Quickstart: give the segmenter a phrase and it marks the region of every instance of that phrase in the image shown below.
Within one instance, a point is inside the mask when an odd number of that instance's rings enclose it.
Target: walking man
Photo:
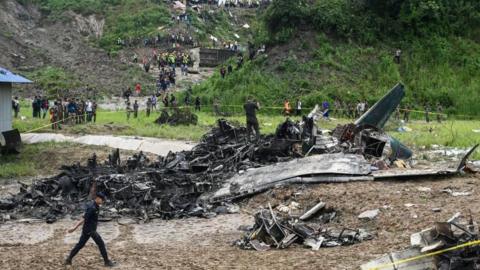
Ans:
[[[246,114],[247,134],[247,140],[250,141],[251,137],[251,133],[254,129],[256,140],[260,139],[259,124],[256,115],[256,111],[260,109],[259,103],[252,100],[250,97],[244,105],[244,109]]]
[[[98,247],[103,258],[105,266],[110,267],[115,266],[115,262],[111,261],[108,257],[107,251],[103,240],[100,235],[96,232],[98,220],[99,209],[100,205],[105,202],[106,197],[103,193],[99,192],[94,200],[88,203],[85,213],[82,219],[77,222],[75,226],[68,230],[68,233],[72,233],[81,225],[83,225],[81,237],[80,237],[79,241],[72,250],[66,260],[65,265],[72,265],[72,260],[75,256],[85,245],[90,238],[92,238]]]

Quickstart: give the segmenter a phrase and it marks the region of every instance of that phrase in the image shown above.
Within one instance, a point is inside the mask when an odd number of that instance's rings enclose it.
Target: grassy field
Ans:
[[[154,112],[148,119],[144,112],[140,112],[137,119],[132,118],[128,121],[125,113],[118,111],[99,111],[97,123],[71,126],[65,124],[61,132],[72,134],[102,134],[125,135],[152,137],[197,141],[215,124],[218,117],[209,112],[204,111],[197,113],[199,120],[198,125],[182,126],[156,125],[154,121],[160,112]],[[417,119],[406,125],[413,130],[410,132],[400,133],[396,131],[399,125],[396,121],[390,121],[385,130],[411,147],[422,147],[429,148],[433,145],[438,145],[452,147],[468,147],[480,142],[480,134],[473,131],[480,128],[480,120],[447,120],[440,123],[434,121],[427,124],[424,120]],[[39,129],[34,132],[52,132],[47,119],[31,119],[30,114],[30,109],[23,107],[22,114],[27,116],[26,120],[14,119],[14,127],[23,132]],[[268,114],[260,114],[259,119],[262,133],[274,133],[278,124],[284,121],[285,117],[279,113],[274,115],[271,109]],[[233,122],[244,124],[245,118],[238,107],[228,112],[231,116],[225,118]],[[326,129],[332,129],[338,124],[349,123],[349,119],[335,119],[331,121],[319,121],[319,127]],[[300,120],[296,116],[293,120]],[[42,126],[46,128],[37,129]]]

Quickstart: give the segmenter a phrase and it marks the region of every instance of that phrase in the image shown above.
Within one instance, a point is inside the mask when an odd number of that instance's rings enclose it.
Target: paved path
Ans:
[[[191,150],[195,144],[190,142],[170,140],[154,138],[143,137],[121,136],[101,135],[70,136],[61,134],[49,133],[26,133],[21,135],[22,139],[22,142],[29,144],[52,141],[55,142],[70,142],[82,144],[104,146],[126,150],[141,151],[161,155],[166,155],[169,151],[176,152]]]

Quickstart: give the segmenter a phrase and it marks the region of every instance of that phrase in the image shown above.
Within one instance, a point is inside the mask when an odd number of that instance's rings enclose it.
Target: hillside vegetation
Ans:
[[[301,98],[307,107],[325,100],[332,102],[337,99],[349,104],[365,99],[371,104],[398,82],[403,82],[407,89],[407,96],[403,105],[422,110],[425,104],[435,109],[438,103],[450,114],[480,115],[480,45],[477,40],[480,27],[480,2],[471,0],[459,1],[436,0],[424,1],[394,0],[385,1],[379,0],[329,0],[299,1],[277,0],[261,16],[255,28],[255,44],[267,44],[267,53],[257,57],[224,79],[217,75],[194,89],[195,94],[202,96],[205,101],[210,101],[217,97],[225,104],[242,104],[248,95],[252,95],[265,105],[280,105],[284,98],[294,99]],[[397,48],[402,50],[401,64],[395,63],[393,55]]]

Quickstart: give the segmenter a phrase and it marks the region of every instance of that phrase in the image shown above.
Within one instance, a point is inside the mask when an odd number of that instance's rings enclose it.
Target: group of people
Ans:
[[[179,107],[179,102],[176,96],[167,92],[163,92],[161,93],[157,93],[147,97],[144,103],[140,104],[136,98],[133,103],[133,105],[130,101],[129,96],[124,95],[126,108],[127,119],[128,121],[133,113],[133,118],[138,118],[139,114],[140,106],[145,106],[146,117],[149,117],[154,110],[157,111],[161,108],[159,102],[163,103],[163,108],[171,108],[175,109]],[[184,106],[190,106],[194,105],[195,111],[201,111],[201,101],[200,97],[197,97],[192,100],[191,91],[187,91],[184,98],[183,103]]]
[[[49,103],[48,99],[44,96],[34,96],[33,100],[32,101],[32,106],[33,118],[45,118],[49,109]],[[19,105],[17,108],[19,112]],[[14,100],[12,104],[16,102]]]
[[[79,124],[89,122],[96,122],[97,110],[97,106],[96,102],[89,99],[83,100],[71,98],[72,99],[58,99],[51,101],[45,96],[34,96],[31,103],[32,111],[32,118],[38,118],[45,119],[47,116],[51,123],[53,130],[60,129],[62,124]],[[12,109],[14,113],[14,117],[17,118],[20,111],[20,103],[18,97],[14,97],[12,101]]]
[[[254,8],[265,7],[272,1],[270,0],[190,0],[188,1],[190,5],[199,4],[205,4],[212,5],[229,7],[242,8]]]
[[[397,109],[395,113],[395,119],[400,121],[401,116],[402,111],[403,113],[403,119],[404,123],[408,123],[410,120],[410,114],[413,110],[407,105],[402,109],[398,108]],[[439,103],[437,103],[436,108],[436,112],[433,114],[436,116],[436,120],[440,123],[444,120],[445,115],[443,112],[443,106]],[[424,106],[424,114],[426,124],[431,122],[430,116],[432,115],[432,110],[429,104],[426,103]]]
[[[159,76],[156,82],[157,93],[165,93],[168,89],[176,84],[176,74],[175,69],[171,68],[162,68],[161,70],[160,68]]]
[[[171,67],[169,68],[174,69],[178,66],[180,66],[182,75],[188,76],[188,67],[192,64],[192,60],[189,53],[178,50],[170,52],[163,52],[159,53],[156,49],[153,49],[151,57],[143,57],[142,62],[145,72],[149,72],[152,64],[156,64],[158,67],[158,69],[162,69],[166,67]],[[135,53],[133,56],[133,62],[138,64],[138,55]]]

